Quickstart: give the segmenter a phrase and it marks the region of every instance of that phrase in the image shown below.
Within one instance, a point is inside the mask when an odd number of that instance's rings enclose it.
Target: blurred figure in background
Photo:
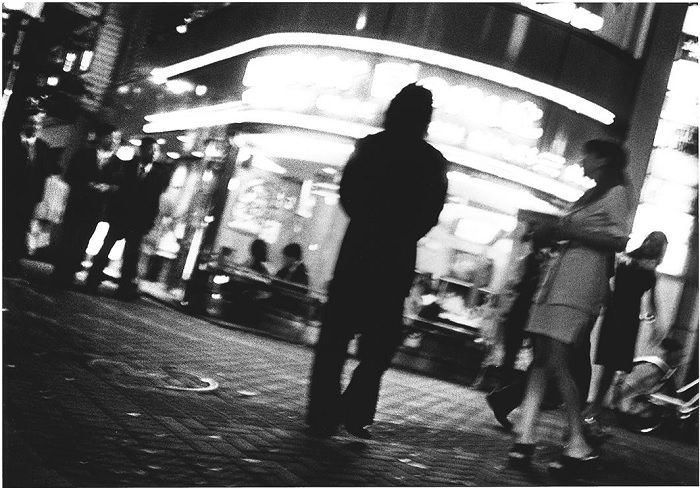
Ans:
[[[109,253],[117,240],[125,239],[117,297],[126,300],[134,300],[138,295],[137,274],[142,242],[144,237],[152,228],[159,211],[160,197],[168,186],[170,179],[170,166],[160,160],[160,147],[154,138],[143,137],[139,149],[139,155],[131,160],[123,163],[122,179],[121,186],[107,208],[107,220],[110,226],[108,232],[100,249],[94,258],[86,283],[86,292],[96,293],[103,278],[103,271],[109,262]]]
[[[19,260],[27,254],[27,246],[26,241],[36,206],[43,198],[47,176],[61,172],[58,164],[47,143],[37,136],[44,116],[35,101],[28,100],[26,108],[26,116],[20,133],[3,133],[3,263],[5,276],[15,276],[19,270]]]
[[[268,256],[268,244],[263,240],[258,238],[251,243],[250,250],[250,258],[245,264],[245,266],[260,274],[267,275],[271,274],[267,264]]]
[[[447,185],[446,170],[447,162],[442,154],[424,140],[432,115],[432,93],[424,88],[411,83],[402,89],[390,103],[385,118],[384,131],[359,140],[344,170],[340,186],[340,201],[350,220],[340,250],[329,292],[312,369],[306,422],[312,434],[322,436],[333,435],[341,423],[349,433],[362,438],[372,437],[366,427],[373,423],[382,377],[402,339],[404,301],[413,283],[416,258],[416,244],[437,222],[445,200]],[[358,354],[359,364],[342,396],[340,381],[349,342],[356,334],[360,334]]]
[[[285,246],[282,251],[284,263],[283,267],[276,273],[276,278],[285,281],[300,285],[307,288],[309,284],[308,272],[305,264],[303,263],[301,246],[297,243],[290,243]]]
[[[68,164],[63,177],[70,189],[66,204],[53,274],[54,284],[61,287],[73,285],[74,273],[80,270],[82,261],[89,241],[99,222],[106,219],[107,205],[120,186],[122,174],[122,161],[116,157],[116,152],[121,142],[121,133],[110,126],[103,126],[97,132],[97,143],[87,145],[77,151]]]
[[[608,292],[608,281],[614,270],[614,253],[624,250],[628,239],[630,205],[624,170],[627,160],[626,152],[617,144],[609,141],[593,140],[584,144],[582,164],[584,175],[594,180],[596,185],[584,193],[567,214],[556,225],[544,226],[536,230],[542,239],[566,242],[560,250],[558,257],[551,260],[531,309],[526,331],[530,333],[534,344],[534,358],[529,374],[526,392],[522,403],[517,440],[509,453],[509,460],[514,467],[529,468],[537,439],[537,423],[549,376],[554,378],[563,400],[569,435],[567,443],[559,460],[550,464],[550,469],[559,474],[574,472],[597,458],[597,453],[585,439],[581,412],[579,392],[570,367],[573,345],[590,334],[590,325],[599,314]]]
[[[663,259],[668,243],[666,235],[656,230],[646,237],[640,247],[620,257],[616,268],[613,291],[607,304],[598,340],[595,363],[602,366],[602,373],[591,403],[584,412],[584,422],[591,435],[598,436],[605,435],[598,420],[606,394],[610,387],[614,376],[617,371],[631,372],[641,318],[640,314],[643,296],[648,293],[651,319],[656,317],[656,269]]]

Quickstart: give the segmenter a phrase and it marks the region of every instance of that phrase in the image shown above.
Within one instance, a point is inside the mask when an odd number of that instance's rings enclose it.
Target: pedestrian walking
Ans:
[[[402,89],[390,103],[385,116],[384,131],[359,140],[344,170],[339,190],[341,205],[350,219],[340,250],[329,292],[311,374],[306,422],[314,435],[331,436],[342,423],[350,434],[363,438],[372,437],[366,427],[373,423],[382,377],[402,339],[403,305],[414,279],[416,244],[437,222],[445,200],[447,187],[446,170],[447,162],[442,154],[424,140],[432,115],[432,93],[412,83]],[[340,381],[349,342],[359,333],[359,363],[342,395]]]
[[[106,210],[111,199],[120,186],[122,163],[115,155],[121,141],[121,133],[110,126],[103,126],[97,132],[97,144],[89,144],[78,150],[69,162],[63,176],[70,189],[66,204],[54,268],[53,277],[54,284],[61,287],[73,285],[74,275],[80,268],[89,241],[99,222],[106,219]]]
[[[27,254],[27,237],[37,204],[42,200],[47,176],[60,172],[57,161],[48,144],[38,137],[44,115],[35,103],[29,101],[26,108],[25,119],[19,133],[12,126],[9,122],[3,133],[3,263],[5,276],[17,275],[19,269],[19,260]]]
[[[534,345],[534,356],[519,420],[517,441],[509,452],[509,461],[516,467],[528,467],[535,449],[537,421],[548,378],[554,377],[563,400],[569,433],[568,441],[559,460],[550,464],[550,469],[560,474],[570,473],[586,466],[597,458],[597,454],[584,437],[578,390],[569,367],[569,359],[573,345],[590,331],[588,326],[599,313],[608,291],[608,279],[613,275],[614,253],[623,250],[628,240],[630,203],[626,188],[625,168],[627,159],[625,151],[616,143],[593,139],[583,146],[583,161],[584,175],[594,180],[595,186],[585,192],[568,213],[556,224],[539,228],[537,232],[550,239],[564,241],[558,257],[551,260],[538,290],[526,329],[531,335]]]
[[[616,268],[613,291],[607,304],[598,339],[595,363],[602,366],[601,378],[594,390],[592,402],[584,411],[584,425],[594,436],[604,436],[605,434],[598,420],[606,394],[611,386],[614,375],[618,371],[629,373],[632,369],[640,323],[640,315],[643,296],[648,294],[650,314],[649,319],[655,319],[656,313],[656,269],[663,259],[668,243],[667,237],[663,232],[655,231],[646,237],[640,247],[626,254],[621,255]]]
[[[144,237],[152,228],[159,211],[160,197],[168,186],[171,174],[170,166],[160,160],[160,148],[156,140],[150,137],[143,137],[139,149],[139,155],[124,163],[122,173],[122,184],[107,209],[107,220],[110,226],[101,248],[94,258],[86,283],[86,292],[95,293],[103,278],[103,271],[109,262],[109,254],[114,244],[121,239],[125,239],[117,297],[126,300],[134,300],[138,295],[137,274],[142,242]]]

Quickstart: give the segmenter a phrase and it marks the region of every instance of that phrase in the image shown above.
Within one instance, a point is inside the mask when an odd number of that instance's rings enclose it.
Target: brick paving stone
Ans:
[[[527,475],[505,467],[505,455],[513,438],[495,425],[481,391],[393,369],[384,377],[373,441],[361,442],[345,434],[325,440],[305,436],[303,421],[308,376],[313,355],[309,348],[257,335],[246,330],[222,327],[146,300],[128,303],[69,292],[44,293],[32,282],[43,277],[32,275],[28,283],[5,280],[3,290],[4,307],[11,309],[3,314],[4,422],[23,446],[36,455],[23,457],[21,448],[4,452],[5,484],[9,486],[54,486],[50,483],[40,484],[27,468],[27,458],[56,486],[522,486],[559,484],[546,473],[546,463],[561,452],[557,441],[562,424],[561,414],[548,412],[540,429],[543,440],[536,454],[533,472]],[[613,427],[614,438],[604,446],[601,467],[584,478],[570,482],[579,485],[698,485],[698,447],[659,437],[644,437]],[[174,380],[187,381],[177,374],[194,373],[216,377],[221,386],[212,393],[177,392],[146,386],[137,376],[153,372],[164,375],[172,370]],[[137,377],[115,376],[90,365],[92,358],[126,364]],[[345,381],[356,362],[351,359],[344,375]],[[255,390],[257,396],[241,396],[240,390]]]

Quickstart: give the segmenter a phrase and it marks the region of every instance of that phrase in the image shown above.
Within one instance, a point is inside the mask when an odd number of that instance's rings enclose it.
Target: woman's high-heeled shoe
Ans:
[[[531,465],[532,460],[535,450],[535,444],[515,443],[510,450],[508,454],[508,465],[516,469],[528,469]]]

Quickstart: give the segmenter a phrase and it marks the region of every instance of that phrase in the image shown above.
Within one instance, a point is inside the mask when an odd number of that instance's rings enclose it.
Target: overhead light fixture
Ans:
[[[197,85],[195,88],[195,94],[198,96],[202,96],[206,94],[208,89],[206,85]]]
[[[296,46],[332,47],[388,56],[432,65],[478,77],[520,90],[551,101],[607,125],[612,124],[615,118],[614,113],[584,98],[556,87],[492,65],[441,52],[385,40],[352,36],[312,33],[273,33],[254,38],[199,56],[166,67],[153,69],[151,73],[154,80],[162,82],[173,76],[254,51],[266,48],[284,46]]]
[[[144,118],[150,122],[142,126],[145,133],[156,133],[237,123],[261,123],[306,129],[358,139],[370,134],[380,132],[381,128],[364,124],[336,120],[318,116],[268,110],[234,110],[229,103],[200,108],[148,115]],[[552,178],[534,173],[528,169],[471,151],[444,144],[434,144],[445,156],[448,160],[460,165],[526,185],[569,202],[573,202],[581,196],[583,190]]]
[[[193,151],[192,150],[191,155],[195,157],[200,158],[204,157],[204,152],[200,151]]]
[[[77,54],[73,52],[68,52],[65,57],[65,58],[62,70],[65,72],[70,72],[72,69],[74,65],[77,58]]]
[[[187,32],[188,28],[186,24],[181,24],[177,26],[176,27],[176,31],[180,34],[184,34]]]
[[[89,50],[85,50],[81,56],[79,70],[83,72],[87,71],[89,68],[94,55],[93,51]]]
[[[50,86],[57,86],[59,82],[59,78],[56,76],[49,76],[46,81],[47,85]]]
[[[180,154],[176,152],[167,152],[166,154],[169,158],[174,159],[178,159],[180,158]]]
[[[129,140],[129,143],[135,146],[140,147],[142,143],[141,139],[133,138]]]
[[[167,143],[165,142],[167,142],[165,138],[160,138],[156,141],[159,145],[163,145]]]

